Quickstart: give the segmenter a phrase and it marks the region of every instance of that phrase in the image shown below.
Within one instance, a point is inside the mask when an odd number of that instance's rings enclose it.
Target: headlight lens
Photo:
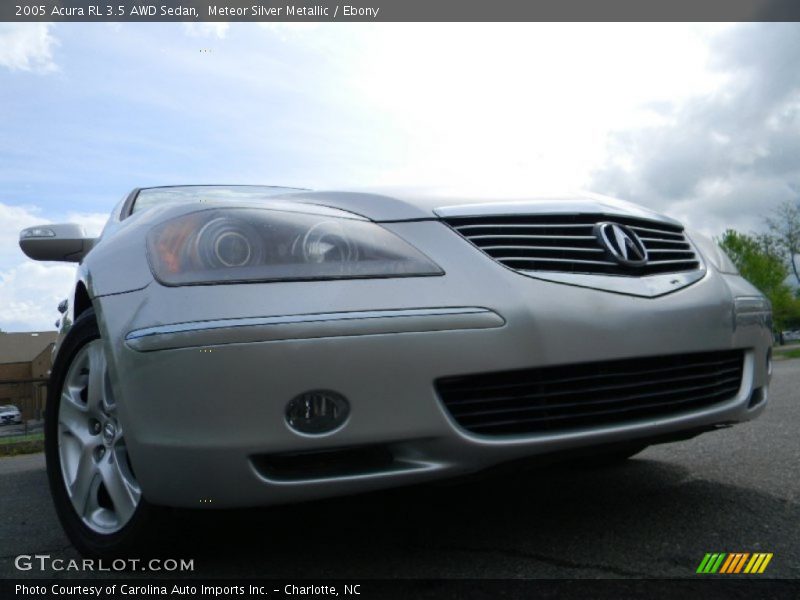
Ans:
[[[738,269],[730,258],[718,244],[703,234],[692,232],[690,236],[692,240],[700,249],[703,255],[718,271],[728,274],[739,275]]]
[[[377,224],[360,220],[272,210],[241,208],[207,210],[184,215],[162,223],[151,230],[147,240],[149,261],[155,277],[164,285],[181,285],[242,282],[441,275],[443,271],[433,262],[406,242]]]

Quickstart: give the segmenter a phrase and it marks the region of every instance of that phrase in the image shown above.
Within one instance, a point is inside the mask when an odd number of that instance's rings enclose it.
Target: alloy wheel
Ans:
[[[81,348],[73,360],[67,372],[62,389],[58,414],[58,447],[62,476],[67,493],[74,509],[85,525],[98,533],[109,534],[117,532],[129,522],[141,500],[141,491],[130,465],[122,427],[117,414],[117,407],[110,384],[106,359],[101,340],[95,339]]]

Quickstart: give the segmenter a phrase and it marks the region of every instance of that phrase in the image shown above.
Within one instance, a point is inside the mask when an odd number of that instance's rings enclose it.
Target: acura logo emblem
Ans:
[[[600,222],[595,225],[594,232],[599,242],[612,256],[619,263],[626,266],[641,266],[647,263],[648,257],[646,248],[638,236],[630,227],[610,222]]]

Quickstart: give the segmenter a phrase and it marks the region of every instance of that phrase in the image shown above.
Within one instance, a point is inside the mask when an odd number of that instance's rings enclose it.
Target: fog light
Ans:
[[[772,329],[772,317],[771,306],[768,300],[763,297],[738,297],[734,299],[733,324],[734,331],[739,327],[756,325]]]
[[[319,434],[331,431],[342,425],[348,417],[350,410],[349,403],[344,396],[336,392],[325,390],[316,390],[303,393],[291,400],[286,406],[286,420],[290,427],[300,432],[310,434]]]

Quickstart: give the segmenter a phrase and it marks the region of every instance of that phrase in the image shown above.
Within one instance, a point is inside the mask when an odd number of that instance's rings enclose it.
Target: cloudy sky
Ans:
[[[714,236],[730,226],[746,231],[761,229],[764,215],[780,201],[800,195],[800,24],[695,25],[687,24],[446,24],[194,25],[166,24],[0,24],[0,305],[1,330],[53,329],[55,306],[71,287],[72,266],[29,262],[17,247],[18,230],[45,221],[78,221],[97,232],[111,207],[133,186],[178,183],[264,183],[322,188],[404,184],[463,184],[530,189],[586,189],[632,200],[668,213]]]

